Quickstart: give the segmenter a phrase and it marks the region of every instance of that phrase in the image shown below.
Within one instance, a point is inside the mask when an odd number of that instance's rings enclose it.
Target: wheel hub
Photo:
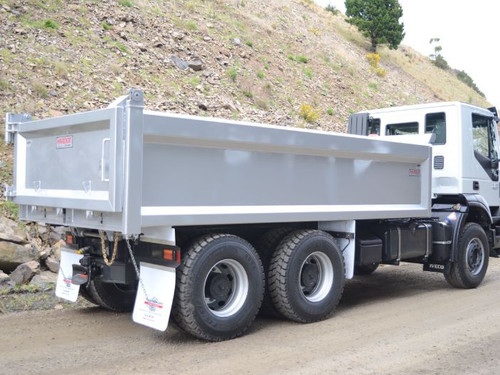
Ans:
[[[204,297],[206,305],[211,312],[218,317],[228,317],[238,312],[244,304],[248,294],[249,288],[249,282],[247,274],[241,263],[233,259],[224,259],[215,264],[207,275],[204,286]]]
[[[304,266],[301,277],[302,284],[303,284],[305,288],[304,292],[308,291],[312,291],[317,284],[319,280],[319,271],[317,266],[312,264],[308,264]]]
[[[472,239],[467,248],[467,260],[469,271],[474,275],[478,274],[481,271],[484,260],[484,249],[480,241],[476,239]]]
[[[333,266],[328,256],[321,252],[314,252],[307,257],[301,266],[299,286],[304,297],[311,302],[318,302],[326,298],[331,289],[332,289],[334,276]]]
[[[218,301],[222,302],[228,298],[231,292],[232,287],[232,283],[228,276],[223,274],[217,274],[219,275],[214,275],[210,277],[207,283],[208,285],[208,294],[214,299]]]

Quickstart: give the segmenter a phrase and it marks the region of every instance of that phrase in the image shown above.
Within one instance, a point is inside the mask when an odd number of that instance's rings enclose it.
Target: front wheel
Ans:
[[[448,272],[444,274],[445,278],[450,285],[459,288],[475,288],[481,283],[485,276],[487,270],[489,258],[489,245],[488,240],[483,228],[476,223],[467,223],[463,229],[459,240],[457,249],[458,253],[457,261],[452,263]]]
[[[246,241],[236,236],[227,234],[210,234],[202,237],[193,243],[187,251],[186,255],[177,271],[177,279],[176,290],[173,308],[173,316],[177,324],[187,332],[199,338],[211,341],[220,341],[237,337],[241,335],[250,327],[260,307],[264,291],[264,275],[261,261],[253,247]]]

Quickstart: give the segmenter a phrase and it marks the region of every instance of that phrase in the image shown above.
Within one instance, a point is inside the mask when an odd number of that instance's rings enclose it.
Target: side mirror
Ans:
[[[491,160],[491,169],[497,170],[499,167],[499,160],[496,158]]]

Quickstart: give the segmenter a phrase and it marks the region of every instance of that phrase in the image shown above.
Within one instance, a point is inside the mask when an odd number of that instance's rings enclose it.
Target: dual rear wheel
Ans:
[[[177,273],[177,282],[173,308],[173,316],[177,324],[183,329],[194,336],[211,341],[219,341],[239,336],[248,330],[260,309],[267,279],[267,299],[277,314],[298,322],[313,322],[326,318],[333,312],[339,301],[344,287],[344,264],[342,255],[333,238],[326,233],[315,230],[301,230],[288,233],[274,233],[279,237],[285,236],[279,243],[271,257],[264,266],[256,250],[246,241],[236,236],[225,234],[209,234],[197,239],[188,249]]]

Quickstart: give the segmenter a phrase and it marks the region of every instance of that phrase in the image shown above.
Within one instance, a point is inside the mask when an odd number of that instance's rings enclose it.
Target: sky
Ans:
[[[400,20],[404,25],[406,35],[402,43],[411,47],[426,56],[433,54],[433,47],[429,42],[431,38],[440,38],[439,44],[442,48],[441,54],[452,68],[465,71],[474,81],[478,87],[486,96],[487,100],[500,110],[500,24],[498,20],[500,16],[500,0],[398,0],[403,9],[403,16]],[[325,6],[331,4],[345,14],[344,0],[313,0],[320,5]]]

